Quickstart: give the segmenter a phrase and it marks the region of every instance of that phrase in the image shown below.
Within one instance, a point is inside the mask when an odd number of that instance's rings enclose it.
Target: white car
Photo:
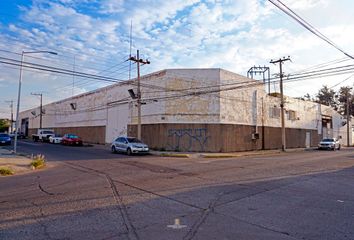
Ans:
[[[131,155],[135,153],[145,153],[145,154],[149,153],[149,147],[138,139],[134,137],[118,137],[118,138],[114,140],[111,146],[111,149],[112,153],[120,152],[124,152],[128,154],[126,155]]]
[[[341,145],[338,139],[334,138],[326,138],[322,140],[321,140],[319,144],[318,145],[318,149],[337,150],[339,150],[341,149]]]
[[[57,135],[55,136],[50,136],[49,138],[49,142],[55,144],[60,144],[62,141],[62,137]]]

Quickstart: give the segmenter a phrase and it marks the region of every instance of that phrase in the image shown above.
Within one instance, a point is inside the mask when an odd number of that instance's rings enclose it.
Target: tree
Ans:
[[[336,98],[336,92],[325,85],[319,90],[319,91],[317,95],[316,96],[316,102],[318,102],[318,103],[333,107],[336,111],[338,108],[338,106]]]
[[[304,100],[309,101],[313,101],[314,100],[309,93],[308,93],[304,95],[303,98]]]
[[[349,112],[352,116],[354,112],[354,98],[352,90],[352,88],[348,86],[345,87],[341,87],[338,92],[338,96],[339,106],[338,110],[342,115],[346,115],[347,113],[347,100],[349,97]]]
[[[305,94],[304,96],[300,97],[295,97],[295,99],[299,99],[305,101],[315,101],[315,99],[313,99],[309,93]]]
[[[10,126],[10,121],[7,119],[0,119],[0,132],[4,132],[9,130],[8,129]]]

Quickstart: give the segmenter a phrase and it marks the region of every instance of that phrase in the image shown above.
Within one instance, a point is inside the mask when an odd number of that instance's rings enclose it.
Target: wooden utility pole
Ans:
[[[11,127],[10,132],[11,134],[13,130],[13,121],[14,123],[13,118],[13,102],[15,101],[11,100],[9,101],[5,101],[6,103],[10,103],[11,114],[11,118],[10,129]]]
[[[43,94],[41,93],[31,93],[31,95],[39,96],[40,98],[40,112],[39,117],[40,115],[40,124],[39,129],[42,129],[42,116],[43,112],[42,105],[42,100]]]
[[[350,109],[349,104],[350,104],[349,97],[349,88],[346,94],[347,102],[346,106],[347,104],[346,108],[347,116],[347,145],[349,148],[350,144],[350,126],[349,124],[351,123],[350,118],[350,111],[349,113]]]
[[[282,66],[283,62],[288,61],[290,61],[290,56],[289,56],[286,58],[284,57],[277,60],[271,60],[270,63],[277,64],[275,63],[279,63],[280,71],[280,86],[281,104],[280,103],[281,111],[281,126],[282,144],[282,151],[285,151],[286,149],[286,140],[285,123],[284,104],[283,84],[283,77]]]
[[[141,140],[141,98],[140,79],[140,64],[150,64],[150,61],[146,59],[147,60],[140,59],[139,56],[139,50],[137,50],[137,54],[136,57],[131,56],[128,60],[133,61],[137,63],[137,101],[138,115],[137,134],[137,138]]]

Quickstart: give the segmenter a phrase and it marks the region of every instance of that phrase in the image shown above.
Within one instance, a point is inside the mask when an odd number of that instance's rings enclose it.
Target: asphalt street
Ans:
[[[350,148],[339,151],[309,151],[257,156],[222,159],[200,158],[171,158],[151,156],[135,156],[131,157],[121,154],[111,154],[108,149],[100,147],[67,147],[39,143],[31,144],[22,143],[18,149],[27,153],[43,153],[49,158],[48,168],[27,174],[0,178],[0,239],[202,239],[329,239],[354,239],[354,152]]]
[[[48,161],[73,160],[78,160],[101,159],[113,159],[123,157],[129,157],[123,154],[112,154],[109,146],[96,145],[72,146],[66,146],[59,144],[52,144],[40,142],[34,142],[30,140],[22,140],[18,142],[18,152],[28,155],[35,154],[44,154]],[[13,149],[13,146],[7,146],[4,148],[11,150]]]

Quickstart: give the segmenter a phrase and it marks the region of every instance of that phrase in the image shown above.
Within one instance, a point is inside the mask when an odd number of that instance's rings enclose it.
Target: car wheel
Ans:
[[[114,153],[117,153],[115,146],[112,146],[111,150],[113,154]]]
[[[128,156],[132,155],[132,152],[130,148],[128,148],[127,151],[127,155],[130,155]]]

